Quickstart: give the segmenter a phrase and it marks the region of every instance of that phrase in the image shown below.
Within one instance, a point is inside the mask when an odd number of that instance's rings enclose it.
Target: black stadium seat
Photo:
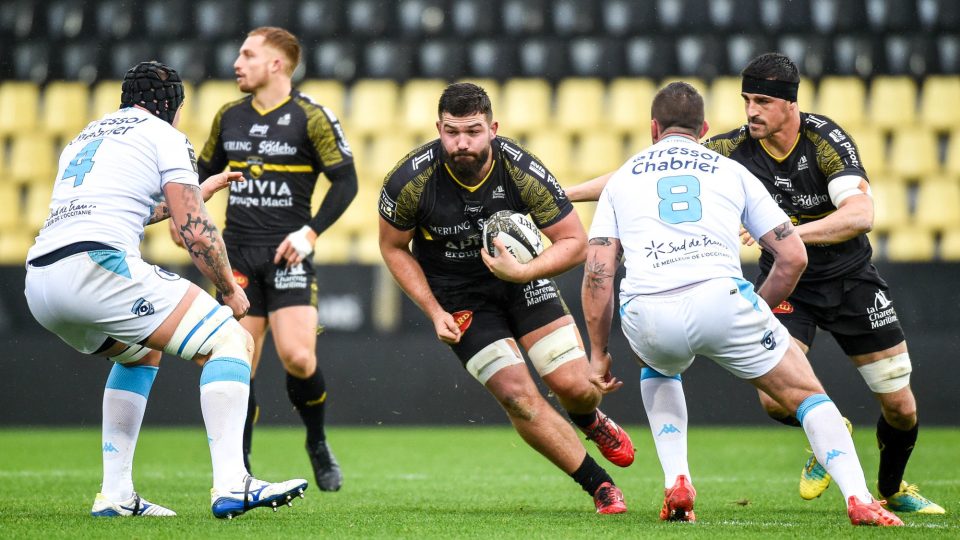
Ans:
[[[782,36],[778,41],[777,50],[791,58],[797,65],[802,76],[816,79],[833,73],[833,62],[832,39],[826,36],[810,34],[792,34]]]
[[[203,0],[193,5],[193,16],[196,26],[196,31],[199,38],[205,40],[214,40],[224,38],[233,38],[241,36],[247,29],[247,23],[245,19],[246,11],[237,9],[236,3],[219,0]]]
[[[188,0],[171,0],[163,2],[147,2],[143,4],[144,25],[148,36],[161,39],[166,43],[176,39],[187,38],[194,35],[194,29],[192,25],[192,3]]]
[[[940,68],[940,73],[955,75],[960,72],[960,35],[955,34],[945,34],[938,37],[937,42],[937,49]]]
[[[567,58],[566,45],[564,41],[556,38],[534,38],[523,41],[519,46],[520,76],[525,77],[541,77],[555,80],[563,77],[568,72],[566,62]]]
[[[601,11],[602,27],[604,35],[617,36],[646,36],[658,27],[657,12],[657,4],[651,1],[639,2],[633,0],[608,0],[602,3]]]
[[[442,33],[445,29],[447,14],[443,0],[398,0],[396,7],[397,24],[401,35],[413,37],[430,36]]]
[[[507,35],[521,37],[536,36],[548,32],[547,23],[546,0],[503,0],[501,11],[502,29]]]
[[[624,76],[661,78],[671,75],[676,75],[678,69],[675,51],[672,38],[659,37],[639,37],[626,41],[624,55]]]
[[[60,65],[55,74],[51,74],[53,78],[81,81],[90,84],[97,80],[100,72],[101,66],[99,55],[97,53],[98,43],[90,41],[68,43],[61,46],[59,51]]]
[[[490,36],[501,32],[500,21],[500,6],[498,0],[451,0],[450,11],[447,23],[450,28],[452,36],[460,37],[475,36]]]
[[[88,36],[94,32],[95,25],[89,9],[87,8],[88,3],[82,0],[57,0],[48,4],[46,12],[47,24],[47,37],[55,41],[71,40],[76,38]]]
[[[247,7],[247,17],[249,26],[249,30],[259,27],[266,26],[277,26],[289,29],[295,32],[299,30],[296,24],[294,0],[251,0]],[[307,5],[310,2],[298,2],[297,4]]]
[[[363,48],[362,78],[379,78],[403,81],[415,75],[415,58],[412,45],[404,42],[382,40],[370,42]]]
[[[780,0],[760,0],[759,19],[767,32],[776,35],[786,32],[807,32],[812,30],[812,22],[810,0],[794,0],[787,2]]]
[[[598,26],[599,18],[598,2],[591,0],[553,0],[551,11],[553,27],[556,35],[563,37],[567,36],[586,35],[593,33]]]
[[[927,35],[921,34],[908,35],[892,34],[885,38],[884,45],[886,73],[896,75],[909,75],[922,78],[926,73],[935,73],[939,71],[939,65],[937,61],[935,44]]]
[[[727,72],[726,61],[726,52],[722,41],[714,36],[704,36],[697,34],[679,35],[675,42],[678,67],[680,75],[697,77],[705,79],[711,79]]]
[[[329,39],[336,36],[350,36],[350,30],[346,25],[346,18],[342,16],[344,8],[339,0],[305,0],[298,4],[296,12],[296,34],[301,38],[306,40],[317,39]]]
[[[865,0],[811,0],[813,27],[819,34],[832,34],[840,32],[860,31],[864,29],[864,24],[867,16]]]
[[[453,80],[468,75],[467,66],[466,51],[459,42],[448,40],[429,40],[421,43],[418,50],[419,72],[419,77]]]
[[[13,53],[13,78],[21,80],[28,80],[39,83],[45,81],[49,75],[51,70],[50,48],[48,44],[44,42],[39,42],[35,43],[21,43],[16,46]]]
[[[120,0],[101,1],[96,4],[94,17],[96,22],[97,36],[106,37],[114,41],[120,41],[129,38],[133,31],[141,32],[141,20],[138,16],[139,12],[132,2]]]
[[[916,0],[867,0],[867,20],[874,31],[879,33],[915,30],[919,24]]]
[[[834,74],[841,75],[853,75],[866,78],[884,70],[882,50],[877,39],[870,35],[840,35],[833,40],[833,60]]]
[[[477,77],[498,79],[503,80],[516,75],[518,71],[518,61],[517,44],[510,40],[502,39],[483,39],[471,43],[468,50],[468,64],[470,74]]]
[[[393,17],[393,2],[385,0],[351,0],[346,3],[347,28],[351,35],[381,39],[389,36],[396,27]]]
[[[312,60],[308,63],[306,78],[328,78],[349,81],[354,79],[357,75],[359,61],[355,43],[349,40],[332,39],[332,40],[324,41],[310,47],[307,52],[307,57]]]
[[[180,40],[169,44],[162,48],[159,60],[169,65],[178,71],[182,79],[188,81],[196,83],[210,77],[208,72],[209,66],[208,58],[209,50],[209,44],[199,41]]]
[[[572,40],[569,44],[568,52],[569,58],[570,75],[580,77],[596,77],[608,79],[620,76],[623,71],[623,54],[620,40],[605,38],[584,37]]]
[[[754,32],[758,30],[759,8],[758,0],[712,0],[709,5],[709,15],[713,28],[725,31],[744,32]]]
[[[725,73],[731,73],[735,74],[744,68],[748,62],[759,55],[773,50],[769,40],[765,35],[750,34],[736,34],[729,37],[726,42],[726,69]],[[797,60],[791,56],[795,61]]]

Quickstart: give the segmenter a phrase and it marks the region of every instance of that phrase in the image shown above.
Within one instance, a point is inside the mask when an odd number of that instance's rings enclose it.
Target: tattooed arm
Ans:
[[[192,185],[169,182],[164,187],[164,193],[169,206],[169,212],[179,236],[197,268],[210,280],[223,297],[224,302],[233,309],[235,316],[241,317],[249,306],[245,294],[236,284],[221,235],[203,204],[200,188]]]
[[[771,308],[776,307],[791,294],[807,264],[807,257],[805,245],[798,234],[794,234],[797,230],[790,221],[786,221],[761,236],[759,242],[763,249],[774,255],[774,263],[767,278],[757,292]]]
[[[589,239],[582,289],[582,306],[590,342],[590,359],[594,373],[603,377],[609,377],[610,357],[607,353],[614,305],[614,279],[622,252],[622,247],[618,238],[597,237]]]
[[[202,182],[200,189],[203,202],[208,201],[214,194],[228,186],[231,182],[243,180],[242,172],[233,172],[225,171],[211,176]],[[148,224],[152,224],[166,219],[170,217],[170,213],[169,206],[166,201],[160,201],[154,208]]]

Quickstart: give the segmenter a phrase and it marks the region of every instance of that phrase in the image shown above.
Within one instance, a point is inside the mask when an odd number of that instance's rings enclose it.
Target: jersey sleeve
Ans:
[[[832,120],[824,116],[807,114],[803,120],[803,128],[805,135],[816,145],[817,165],[825,177],[828,183],[834,178],[840,176],[853,175],[867,178],[858,149],[852,137]]]
[[[608,181],[599,198],[588,235],[588,239],[597,238],[620,238],[613,201],[613,194],[616,189],[616,179],[619,173],[615,173],[613,177]]]
[[[417,224],[419,206],[428,182],[435,172],[440,162],[437,149],[432,143],[418,148],[403,158],[385,178],[378,202],[378,210],[381,217],[399,230],[412,230]]]
[[[728,158],[737,147],[745,141],[748,134],[746,127],[743,127],[721,134],[716,135],[703,142],[703,146]]]
[[[741,165],[737,164],[738,175],[744,190],[745,200],[741,222],[754,239],[758,239],[775,227],[791,220],[771,196],[760,180]]]
[[[555,224],[572,212],[574,208],[559,182],[539,159],[514,141],[501,139],[500,143],[504,164],[510,176],[518,187],[522,201],[526,205],[535,224],[542,229]]]
[[[353,162],[352,151],[339,121],[332,111],[326,107],[319,105],[307,108],[308,121],[307,125],[308,135],[314,150],[320,162],[320,171],[326,171]]]
[[[221,140],[221,133],[222,117],[231,104],[228,104],[221,108],[216,115],[213,121],[210,133],[202,149],[198,163],[198,174],[200,179],[204,180],[211,175],[221,172],[227,165],[227,156]]]
[[[164,130],[163,135],[157,138],[157,154],[158,166],[161,177],[161,186],[171,182],[194,185],[199,186],[196,155],[192,145],[184,134],[172,128]]]

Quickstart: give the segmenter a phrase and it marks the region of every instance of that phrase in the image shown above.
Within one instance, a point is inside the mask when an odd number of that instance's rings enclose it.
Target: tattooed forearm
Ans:
[[[777,241],[783,240],[785,238],[791,235],[796,230],[790,221],[787,221],[778,226],[773,229]]]
[[[153,211],[149,219],[148,224],[152,224],[169,218],[170,214],[169,207],[165,201],[160,201],[153,209]]]
[[[203,206],[199,188],[185,190],[181,202],[185,217],[178,224],[177,231],[183,241],[184,246],[202,272],[211,280],[218,291],[224,294],[232,294],[232,275],[224,243],[217,228]]]
[[[586,286],[590,291],[607,289],[608,282],[614,277],[612,273],[607,270],[605,263],[598,261],[595,259],[587,262],[586,269]]]
[[[608,237],[597,237],[589,239],[588,244],[591,245],[608,246],[612,244],[612,243]]]

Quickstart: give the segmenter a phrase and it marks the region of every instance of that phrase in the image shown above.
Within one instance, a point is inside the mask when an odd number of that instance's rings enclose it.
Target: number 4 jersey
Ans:
[[[654,294],[719,277],[742,278],[739,256],[739,229],[742,222],[755,239],[789,220],[760,182],[741,165],[684,137],[668,136],[652,146],[638,153],[618,169],[608,182],[600,197],[589,234],[590,238],[618,238],[623,246],[627,273],[621,284],[621,301],[640,295]]]
[[[96,241],[121,249],[137,257],[144,230],[156,204],[162,200],[164,185],[169,182],[198,185],[194,150],[185,135],[164,121],[145,111],[131,107],[112,112],[86,126],[83,131],[68,144],[61,154],[50,206],[50,212],[28,254],[28,261],[64,246],[81,241]]]

